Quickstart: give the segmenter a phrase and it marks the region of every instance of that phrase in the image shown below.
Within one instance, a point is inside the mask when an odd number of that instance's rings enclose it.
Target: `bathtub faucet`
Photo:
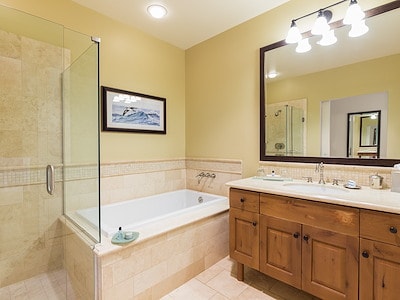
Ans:
[[[200,184],[200,183],[202,179],[202,178],[206,177],[207,178],[212,178],[212,179],[216,178],[216,177],[215,173],[211,173],[207,172],[207,173],[202,172],[200,173],[195,177],[198,178],[198,184]]]
[[[206,177],[206,174],[203,172],[200,173],[195,177],[198,178],[198,184],[200,184],[202,178]]]

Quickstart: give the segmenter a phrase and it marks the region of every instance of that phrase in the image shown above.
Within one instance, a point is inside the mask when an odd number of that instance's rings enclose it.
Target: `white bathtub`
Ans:
[[[210,206],[215,205],[223,205],[228,207],[228,201],[227,197],[190,190],[184,189],[131,200],[120,202],[113,204],[101,206],[101,233],[110,238],[121,226],[123,230],[136,230],[143,225],[155,222],[164,219],[173,217]],[[90,208],[77,211],[77,214],[82,217],[95,227],[98,219],[98,208]]]

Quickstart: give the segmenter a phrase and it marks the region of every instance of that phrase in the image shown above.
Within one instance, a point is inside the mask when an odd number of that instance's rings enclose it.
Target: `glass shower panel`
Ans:
[[[64,125],[64,205],[65,215],[87,234],[92,238],[93,242],[100,242],[99,181],[99,131],[98,78],[98,44],[92,41],[89,46],[65,71],[63,75]],[[79,217],[79,210],[95,207],[97,222],[96,226],[87,223]],[[75,36],[73,45],[77,49],[91,41],[88,36],[79,43]]]
[[[43,282],[44,278],[53,278],[57,295],[61,300],[66,294],[66,274],[63,270],[63,227],[60,219],[63,207],[62,162],[62,123],[61,76],[63,69],[63,26],[0,5],[0,7],[0,183],[0,295],[6,299],[23,298],[33,298],[27,283],[32,285]],[[52,196],[46,192],[46,165],[52,165],[55,169],[55,188]],[[36,293],[48,293],[49,290],[35,290]]]
[[[291,128],[292,150],[292,154],[290,155],[297,156],[303,156],[304,154],[304,138],[305,140],[304,133],[304,116],[303,109],[295,107],[291,107]]]

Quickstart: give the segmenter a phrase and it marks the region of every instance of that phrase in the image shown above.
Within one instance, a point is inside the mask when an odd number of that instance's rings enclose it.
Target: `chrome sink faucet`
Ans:
[[[320,176],[319,182],[317,183],[321,184],[325,184],[324,175],[324,166],[323,162],[320,162],[320,163],[316,165],[316,167],[315,171],[318,172],[319,172]]]

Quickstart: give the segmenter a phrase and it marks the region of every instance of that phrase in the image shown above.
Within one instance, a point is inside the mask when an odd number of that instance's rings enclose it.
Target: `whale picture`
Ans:
[[[160,133],[166,134],[166,122],[165,113],[166,99],[164,98],[130,92],[106,87],[102,86],[103,108],[103,130],[116,131],[130,131],[137,132]]]

